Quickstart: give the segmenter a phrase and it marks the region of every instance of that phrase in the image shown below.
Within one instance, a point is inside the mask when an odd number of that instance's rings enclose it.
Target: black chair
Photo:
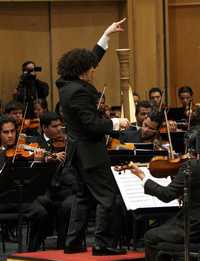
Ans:
[[[33,202],[38,196],[44,194],[47,187],[50,183],[53,172],[55,168],[49,168],[48,165],[40,164],[41,163],[36,164],[31,168],[29,162],[17,162],[14,166],[9,162],[4,170],[0,175],[0,222],[2,242],[2,248],[4,253],[6,251],[5,244],[5,229],[6,225],[10,222],[15,222],[17,234],[18,252],[22,252],[23,238],[23,226],[24,222],[29,228],[29,218],[24,211],[24,205],[27,206]],[[1,211],[1,205],[5,206],[5,211]]]
[[[158,252],[156,256],[156,261],[168,260],[171,261],[184,260],[184,244],[180,244],[164,243],[159,243],[158,246],[159,251]],[[191,244],[190,245],[190,254],[189,252],[190,260],[193,261],[200,261],[200,243]]]
[[[15,224],[16,226],[16,231],[18,246],[18,251],[21,252],[22,250],[22,239],[23,241],[22,234],[22,230],[23,224],[26,219],[24,215],[21,212],[20,206],[21,204],[19,201],[19,194],[18,187],[16,186],[9,190],[4,193],[1,193],[0,198],[0,204],[3,203],[3,204],[8,206],[10,203],[10,210],[9,207],[4,211],[0,213],[0,225],[1,229],[2,245],[2,249],[4,253],[6,250],[5,244],[7,235],[7,231],[10,224]],[[12,205],[13,207],[15,204],[15,209],[12,210],[14,211],[10,211]]]
[[[19,213],[1,213],[0,216],[0,231],[2,243],[2,249],[4,254],[6,252],[5,241],[6,243],[7,231],[8,227],[7,227],[9,222],[15,222],[17,223],[19,219],[18,214]]]
[[[162,224],[171,217],[175,215],[178,212],[179,208],[177,207],[164,207],[158,208],[160,207],[156,208],[145,208],[137,209],[133,211],[131,211],[132,217],[133,231],[132,233],[133,243],[132,245],[135,250],[137,249],[137,244],[139,239],[144,236],[144,233],[151,228]],[[155,224],[150,224],[150,220],[155,221],[156,221]]]

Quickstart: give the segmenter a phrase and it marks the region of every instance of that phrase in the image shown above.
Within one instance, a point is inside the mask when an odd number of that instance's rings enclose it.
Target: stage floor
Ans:
[[[43,251],[35,252],[17,253],[12,255],[7,258],[7,261],[15,261],[13,260],[20,261],[26,261],[30,260],[41,261],[47,260],[45,261],[123,261],[130,260],[128,261],[135,260],[144,260],[144,252],[132,251],[128,251],[127,255],[109,256],[92,256],[91,252],[91,248],[88,248],[88,251],[83,253],[71,254],[64,254],[63,250],[55,250]]]

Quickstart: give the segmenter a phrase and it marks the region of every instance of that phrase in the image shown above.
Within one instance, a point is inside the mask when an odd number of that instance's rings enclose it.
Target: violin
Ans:
[[[35,129],[39,128],[40,124],[40,119],[38,118],[34,118],[36,119],[25,119],[24,123],[23,130],[26,129]]]
[[[182,163],[188,159],[188,155],[183,155],[183,156],[172,158],[165,156],[159,156],[153,157],[149,164],[149,168],[151,175],[157,178],[165,178],[169,176],[175,176],[177,173]]]
[[[166,178],[169,176],[175,176],[183,162],[187,160],[189,158],[188,155],[183,155],[185,156],[174,158],[176,159],[171,159],[165,156],[157,156],[152,159],[148,167],[150,172],[153,177],[158,178]],[[121,171],[129,169],[129,170],[133,169],[134,162],[129,162],[128,164],[121,166],[115,166],[115,170],[117,171]]]
[[[17,147],[14,147],[7,149],[6,153],[6,157],[9,158],[17,157],[18,158],[23,158],[27,159],[33,157],[33,154],[36,148],[38,149],[39,148],[39,144],[37,143],[31,143],[27,145],[22,143],[18,143]]]
[[[188,155],[187,154],[182,156],[176,157],[174,154],[173,148],[171,140],[170,128],[169,127],[169,122],[167,118],[167,116],[166,109],[164,112],[167,130],[168,137],[169,143],[169,155],[168,157],[164,156],[159,156],[153,157],[149,164],[149,168],[151,175],[157,178],[161,178],[165,177],[172,176],[176,175],[180,167],[184,161],[188,159]]]
[[[121,143],[120,140],[113,138],[112,138],[108,144],[108,149],[111,150],[118,150],[122,149],[129,150],[133,150],[135,149],[135,145],[132,143]]]
[[[18,157],[22,157],[27,159],[28,157],[29,159],[30,155],[29,151],[27,151],[21,148],[18,148],[16,151],[16,148],[10,148],[8,149],[7,149],[6,153],[6,157],[9,158],[13,158],[14,156]]]
[[[131,161],[129,163],[121,165],[121,166],[118,165],[114,167],[115,170],[119,172],[127,170],[129,170],[133,169],[136,164]],[[148,169],[148,163],[137,163],[137,166],[140,167],[147,167]]]

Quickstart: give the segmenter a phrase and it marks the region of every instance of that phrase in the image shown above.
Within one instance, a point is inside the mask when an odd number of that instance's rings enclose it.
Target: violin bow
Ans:
[[[161,100],[159,107],[159,112],[160,112],[162,108],[163,102],[165,95],[165,88],[162,93]]]
[[[192,100],[190,100],[189,106],[189,110],[188,121],[188,125],[187,130],[191,129],[190,128],[191,121],[192,113]]]
[[[105,93],[106,88],[107,88],[106,84],[104,84],[104,87],[102,92],[97,106],[97,110],[99,110],[101,103],[102,100]]]
[[[19,144],[20,136],[21,136],[24,124],[27,111],[28,105],[28,104],[27,102],[25,109],[24,114],[20,128],[20,129],[17,141],[15,150],[14,155],[12,160],[12,164],[14,164],[16,158],[17,150]]]
[[[169,126],[169,122],[168,121],[166,109],[165,108],[164,113],[166,124],[167,130],[169,142],[169,147],[170,145],[169,150],[170,148],[171,159],[174,159],[173,147],[172,144],[170,131]]]
[[[97,110],[101,109],[100,108],[101,102],[105,93],[106,88],[107,88],[106,84],[104,84],[104,87],[102,92],[97,106]],[[110,135],[107,135],[106,140],[106,147],[109,141]]]

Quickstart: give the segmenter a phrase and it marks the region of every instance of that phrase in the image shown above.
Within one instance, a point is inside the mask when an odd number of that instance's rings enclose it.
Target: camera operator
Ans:
[[[30,118],[34,118],[33,102],[38,99],[46,99],[49,93],[49,87],[47,83],[42,81],[37,78],[37,76],[36,72],[40,72],[42,69],[41,67],[37,67],[34,62],[30,61],[28,61],[22,64],[22,74],[20,78],[20,81],[17,87],[16,94],[16,100],[22,102],[25,107],[28,103],[27,113],[26,117]]]

